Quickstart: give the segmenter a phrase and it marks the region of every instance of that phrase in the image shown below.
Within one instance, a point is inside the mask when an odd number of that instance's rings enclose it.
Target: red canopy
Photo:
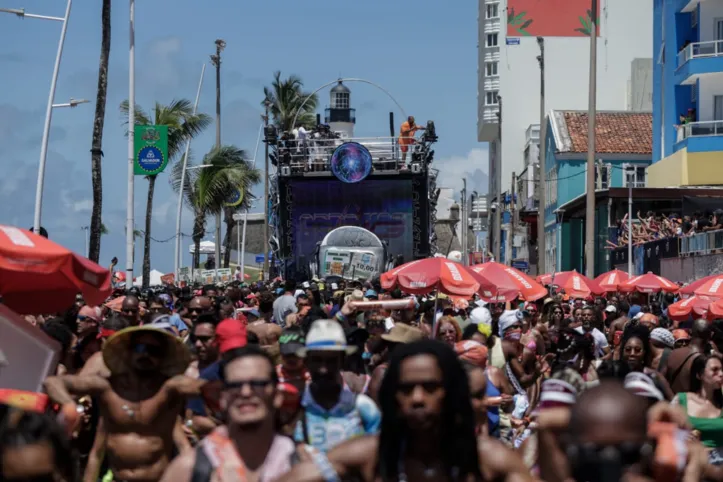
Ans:
[[[712,320],[719,319],[723,319],[723,299],[718,299],[715,301],[710,303],[708,307],[707,319]]]
[[[88,305],[99,305],[111,294],[111,275],[108,270],[73,252],[41,236],[19,228],[0,225],[0,293],[6,306],[21,314],[35,314],[50,313],[67,310],[73,304],[77,294],[81,292]]]
[[[474,274],[469,271],[462,264],[439,257],[413,261],[402,265],[381,275],[381,282],[382,288],[388,290],[399,286],[406,292],[413,294],[425,294],[435,290],[451,295],[471,297],[479,290],[480,284],[475,278]]]
[[[679,290],[679,286],[671,281],[661,276],[649,272],[646,274],[637,276],[619,285],[619,291],[624,292],[628,292],[637,291],[643,293],[656,293],[661,291],[668,292],[675,292]]]
[[[716,275],[708,278],[695,289],[694,290],[695,295],[703,296],[707,297],[711,299],[716,299],[723,298],[723,275]]]
[[[547,284],[552,284],[559,287],[560,290],[564,290],[565,294],[572,298],[586,298],[593,294],[603,294],[604,290],[594,281],[579,273],[574,271],[558,272],[553,275],[549,274],[538,276],[538,280],[542,283]]]
[[[606,292],[614,292],[618,291],[619,285],[629,279],[628,273],[620,270],[615,269],[600,275],[593,280],[598,284],[598,286]]]
[[[668,317],[673,320],[678,321],[686,321],[692,313],[698,317],[705,317],[707,313],[711,300],[696,296],[692,296],[690,297],[679,301],[668,306]]]
[[[686,285],[679,290],[679,294],[683,297],[687,297],[693,295],[696,289],[700,287],[708,281],[716,278],[721,275],[713,274],[715,275],[710,275],[700,279],[694,281]]]
[[[478,281],[480,281],[480,297],[486,301],[511,301],[517,298],[527,301],[534,301],[547,296],[547,290],[541,285],[527,275],[512,267],[495,262],[488,262],[470,267],[470,269],[478,275]]]

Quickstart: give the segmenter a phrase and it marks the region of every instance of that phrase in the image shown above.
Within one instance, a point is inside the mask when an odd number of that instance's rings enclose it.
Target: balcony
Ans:
[[[676,83],[680,85],[691,85],[695,83],[701,75],[714,74],[723,72],[723,41],[719,40],[717,41],[696,42],[688,45],[679,52],[677,56],[677,68],[675,74]]]
[[[723,250],[723,230],[716,230],[696,234],[681,238],[680,253],[682,255],[689,255],[693,254],[702,255],[709,254],[716,251]]]
[[[526,134],[525,136],[527,144],[531,141],[539,141],[540,133],[540,129],[539,124],[531,124],[526,130]]]
[[[686,146],[688,152],[700,152],[723,151],[723,121],[700,121],[682,125],[677,128],[677,138],[675,146],[676,152]]]

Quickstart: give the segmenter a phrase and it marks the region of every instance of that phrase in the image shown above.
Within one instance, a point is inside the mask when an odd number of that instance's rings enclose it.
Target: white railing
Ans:
[[[678,126],[677,131],[677,138],[676,142],[680,142],[690,137],[721,136],[723,136],[723,121],[701,121],[699,122],[693,122]]]
[[[289,166],[293,172],[306,171],[328,171],[328,163],[335,149],[342,144],[348,142],[355,142],[365,146],[371,155],[373,166],[379,170],[396,170],[401,159],[401,153],[397,137],[330,138],[310,138],[304,139],[292,139],[280,144],[277,151],[279,158],[279,164]],[[411,161],[412,154],[423,150],[423,144],[416,142],[408,146],[407,162]]]
[[[714,230],[683,237],[681,239],[680,254],[709,254],[710,252],[723,249],[723,230]]]
[[[535,125],[530,125],[526,130],[526,141],[535,140],[539,140],[540,135],[540,131],[539,124],[533,124]]]
[[[691,59],[710,57],[715,57],[723,55],[723,41],[719,40],[720,41],[715,41],[697,42],[689,44],[678,53],[678,67],[682,66]]]

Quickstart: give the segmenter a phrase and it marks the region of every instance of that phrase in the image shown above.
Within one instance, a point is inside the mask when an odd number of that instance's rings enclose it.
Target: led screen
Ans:
[[[316,243],[322,241],[326,234],[335,228],[348,225],[359,226],[369,230],[382,240],[388,242],[390,255],[402,254],[405,260],[413,259],[412,181],[396,179],[388,180],[367,180],[357,183],[349,184],[334,180],[290,180],[293,199],[290,208],[290,219],[293,232],[294,258],[305,254],[310,260],[314,253]]]

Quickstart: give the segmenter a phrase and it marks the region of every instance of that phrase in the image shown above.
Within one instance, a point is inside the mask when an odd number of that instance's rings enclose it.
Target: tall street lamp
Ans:
[[[26,13],[24,9],[12,9],[2,8],[0,12],[14,14],[21,18],[34,18],[46,20],[58,21],[62,22],[62,26],[56,56],[46,110],[41,146],[38,175],[37,181],[33,228],[36,233],[40,232],[42,201],[45,170],[50,129],[52,117],[52,112],[59,69],[63,51],[69,17],[71,10],[72,0],[67,0],[66,8],[64,17],[57,17],[32,14]]]
[[[129,89],[128,102],[129,106],[128,113],[128,138],[127,151],[128,157],[127,190],[127,204],[126,208],[127,212],[126,227],[126,288],[129,289],[133,287],[133,280],[135,231],[134,218],[134,158],[135,154],[134,141],[135,111],[135,0],[129,0]]]

